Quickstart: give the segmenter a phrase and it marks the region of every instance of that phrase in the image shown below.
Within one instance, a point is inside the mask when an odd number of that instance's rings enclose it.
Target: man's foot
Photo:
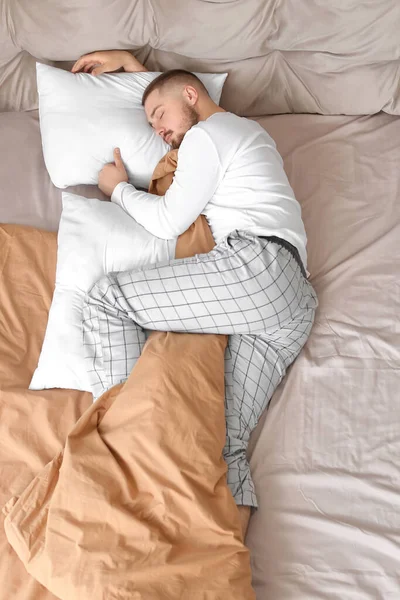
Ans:
[[[238,506],[239,513],[240,517],[242,531],[243,541],[244,543],[246,535],[250,518],[251,514],[251,507],[249,506]]]

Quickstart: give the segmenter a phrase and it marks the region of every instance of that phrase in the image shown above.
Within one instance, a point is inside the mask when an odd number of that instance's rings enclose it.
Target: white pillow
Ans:
[[[132,184],[147,189],[156,165],[170,148],[149,126],[141,102],[143,93],[149,83],[160,74],[154,72],[107,74],[96,76],[84,73],[75,74],[43,64],[36,63],[39,100],[39,110],[44,160],[52,182],[59,188],[80,184],[98,184],[98,173],[106,163],[113,162],[113,149],[118,146]],[[214,100],[218,104],[227,74],[198,74]]]
[[[38,365],[30,385],[30,389],[64,388],[91,391],[85,365],[82,337],[82,311],[84,295],[98,279],[110,272],[127,270],[174,258],[176,240],[164,240],[157,238],[148,232],[116,204],[95,199],[89,199],[69,193],[62,193],[63,207],[58,236],[58,248],[56,278],[56,285],[50,310],[46,332]]]

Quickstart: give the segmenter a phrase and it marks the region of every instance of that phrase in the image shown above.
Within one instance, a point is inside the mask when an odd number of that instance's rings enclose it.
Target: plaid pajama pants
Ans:
[[[249,437],[279,383],[307,340],[313,323],[317,300],[315,292],[292,253],[280,244],[236,230],[209,253],[151,266],[145,269],[109,274],[98,281],[86,296],[83,313],[83,334],[87,366],[95,397],[113,385],[126,380],[140,354],[146,340],[145,330],[226,334],[230,336],[225,358],[225,377],[226,441],[224,455],[228,468],[228,484],[238,505],[258,506],[246,453]]]

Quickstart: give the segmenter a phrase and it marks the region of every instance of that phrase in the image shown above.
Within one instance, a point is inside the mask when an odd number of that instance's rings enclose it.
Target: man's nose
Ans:
[[[165,132],[165,127],[160,126],[156,126],[155,128],[157,135],[159,135],[163,137],[163,136]]]

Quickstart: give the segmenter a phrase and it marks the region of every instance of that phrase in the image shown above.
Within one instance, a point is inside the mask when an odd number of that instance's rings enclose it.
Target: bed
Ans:
[[[400,497],[398,456],[400,449],[398,316],[400,305],[398,253],[400,222],[399,168],[400,152],[399,48],[400,6],[395,0],[373,3],[267,1],[228,2],[119,0],[112,4],[90,1],[79,7],[74,1],[47,3],[1,0],[0,119],[1,150],[0,173],[0,263],[2,303],[0,307],[0,479],[1,507],[20,492],[61,452],[68,435],[81,416],[93,411],[90,394],[60,390],[27,391],[40,349],[54,286],[56,235],[61,212],[61,191],[52,185],[42,159],[34,60],[69,70],[77,56],[96,49],[127,48],[152,70],[163,70],[179,66],[195,71],[229,72],[220,103],[224,108],[259,121],[275,140],[302,210],[307,233],[310,277],[320,302],[311,338],[279,388],[250,442],[251,465],[260,506],[252,517],[246,541],[250,554],[253,587],[258,600],[361,599],[392,599],[400,597]],[[31,576],[10,546],[1,527],[0,599],[45,600],[56,597]],[[97,187],[81,186],[72,190],[88,197],[99,197]],[[31,271],[40,267],[41,278],[32,280]]]

